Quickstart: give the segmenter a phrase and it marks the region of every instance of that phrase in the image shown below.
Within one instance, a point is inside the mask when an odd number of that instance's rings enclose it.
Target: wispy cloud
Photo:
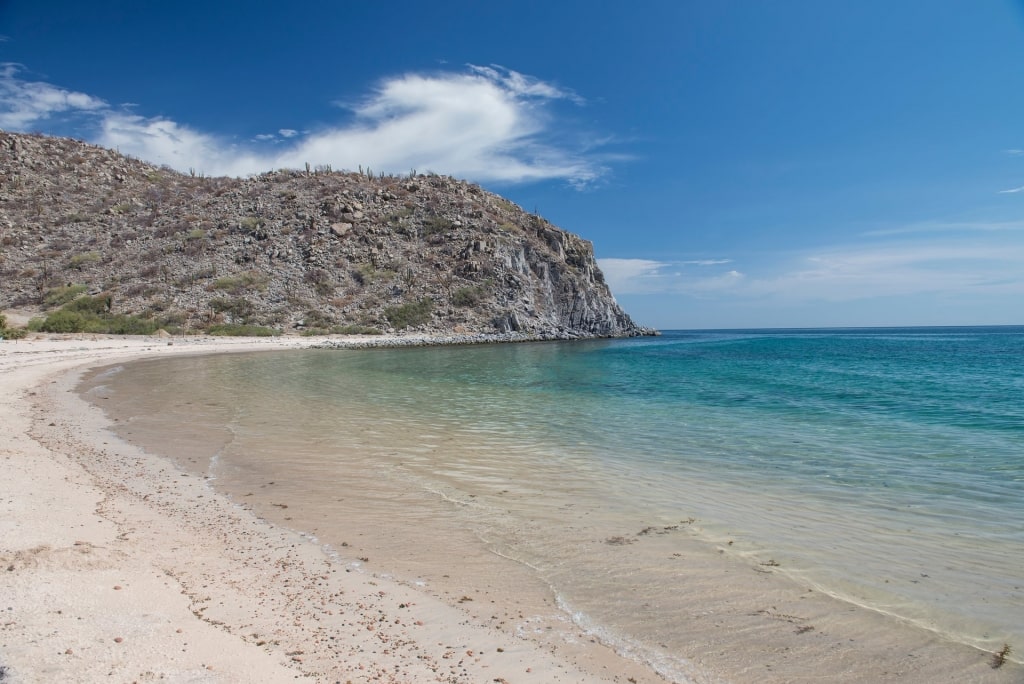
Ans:
[[[1017,187],[1003,190],[999,190],[999,194],[1012,194],[1017,193],[1024,192],[1024,186]]]
[[[837,303],[921,295],[998,297],[1018,295],[1024,297],[1024,243],[1011,231],[991,231],[964,235],[908,237],[899,241],[875,241],[797,252],[777,252],[745,257],[743,270],[703,262],[727,262],[731,260],[694,260],[671,262],[640,259],[599,259],[599,263],[615,295],[669,295],[747,303],[771,301],[775,306],[805,303]]]
[[[1024,156],[1024,149],[1012,148],[1014,149],[1007,149],[1003,151],[1010,156]]]
[[[926,221],[918,223],[868,231],[860,234],[865,237],[876,237],[921,234],[942,234],[959,233],[963,234],[1014,231],[1024,231],[1024,221],[979,221],[975,222],[955,221]]]
[[[691,260],[683,261],[682,264],[705,266],[710,266],[731,263],[733,259],[703,259],[699,260]]]
[[[602,258],[597,261],[612,291],[616,294],[634,294],[687,293],[697,295],[734,288],[745,279],[745,275],[735,269],[709,273],[703,267],[696,272],[685,267],[694,265],[704,267],[731,263],[732,259],[702,260],[692,260],[673,262],[640,259]]]
[[[350,169],[363,165],[379,171],[401,173],[413,168],[480,180],[514,183],[560,178],[579,188],[593,183],[607,172],[606,160],[585,141],[571,149],[557,136],[558,126],[545,105],[560,99],[581,105],[584,101],[573,92],[503,67],[469,65],[466,71],[431,74],[407,74],[385,79],[363,100],[345,107],[350,111],[345,122],[305,135],[290,127],[258,136],[246,146],[167,118],[142,116],[126,109],[113,107],[98,97],[19,77],[20,65],[0,64],[0,127],[10,130],[28,130],[45,125],[56,113],[76,114],[94,132],[93,142],[181,170],[195,168],[209,175],[245,175],[280,167],[301,168],[306,162]]]
[[[616,258],[602,258],[597,260],[606,281],[613,293],[618,294],[633,294],[657,291],[665,269],[671,267],[671,263],[642,259]]]
[[[17,73],[22,69],[21,65],[13,63],[2,63],[0,67],[0,128],[11,130],[25,130],[37,124],[44,123],[56,115],[68,112],[91,112],[102,111],[108,107],[104,101],[86,94],[61,88],[42,82],[33,82],[23,81],[17,78]]]
[[[537,97],[548,99],[567,99],[581,106],[585,104],[585,100],[570,90],[560,88],[550,84],[505,68],[499,65],[491,65],[486,67],[473,65],[468,65],[471,71],[484,77],[492,82],[501,84],[504,89],[518,96]]]
[[[746,294],[753,296],[772,296],[795,301],[851,301],[861,299],[920,294],[958,295],[970,292],[995,294],[1024,293],[1024,246],[1004,241],[976,241],[951,240],[942,242],[866,245],[832,249],[808,254],[778,270],[750,280]]]

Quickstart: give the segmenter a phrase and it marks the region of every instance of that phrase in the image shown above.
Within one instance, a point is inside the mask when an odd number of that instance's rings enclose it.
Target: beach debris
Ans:
[[[997,669],[1003,666],[1005,663],[1012,650],[1008,643],[1004,643],[1003,647],[998,651],[993,654],[990,665],[993,669]]]
[[[625,545],[635,543],[637,540],[633,538],[630,538],[622,536],[614,536],[606,539],[604,543],[611,545]]]
[[[644,536],[652,533],[659,534],[667,534],[671,532],[679,530],[679,525],[670,525],[668,526],[658,527],[650,526],[646,527],[638,532],[636,536]]]

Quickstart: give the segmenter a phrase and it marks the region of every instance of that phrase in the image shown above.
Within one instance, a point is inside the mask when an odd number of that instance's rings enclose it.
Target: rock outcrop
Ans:
[[[113,311],[160,320],[165,326],[198,329],[217,323],[237,323],[286,329],[356,327],[381,330],[411,329],[427,332],[480,333],[520,332],[540,336],[583,337],[645,334],[615,302],[594,259],[592,245],[476,185],[437,175],[383,176],[323,168],[274,171],[245,179],[204,177],[155,166],[74,140],[0,132],[0,307],[52,305],[79,291],[103,296]]]

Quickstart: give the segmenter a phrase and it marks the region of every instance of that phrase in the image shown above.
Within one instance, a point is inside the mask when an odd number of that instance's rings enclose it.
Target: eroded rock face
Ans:
[[[476,185],[441,176],[379,177],[325,170],[272,172],[247,179],[205,178],[160,168],[73,140],[0,133],[0,307],[41,304],[55,288],[81,284],[90,292],[108,294],[117,312],[151,316],[197,328],[217,321],[325,329],[344,325],[459,333],[525,332],[551,336],[624,336],[644,333],[615,302],[594,259],[592,245]]]

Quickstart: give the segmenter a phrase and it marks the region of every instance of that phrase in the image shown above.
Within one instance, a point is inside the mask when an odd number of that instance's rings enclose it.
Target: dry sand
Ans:
[[[4,436],[0,449],[0,678],[4,682],[281,682],[305,679],[320,682],[660,682],[650,671],[579,633],[577,642],[554,650],[511,630],[488,626],[482,616],[383,577],[355,571],[328,557],[315,541],[266,522],[216,492],[201,478],[111,436],[102,413],[79,399],[72,389],[85,368],[154,356],[306,347],[318,341],[312,338],[237,339],[125,338],[94,336],[37,336],[33,339],[0,342],[0,421]]]

